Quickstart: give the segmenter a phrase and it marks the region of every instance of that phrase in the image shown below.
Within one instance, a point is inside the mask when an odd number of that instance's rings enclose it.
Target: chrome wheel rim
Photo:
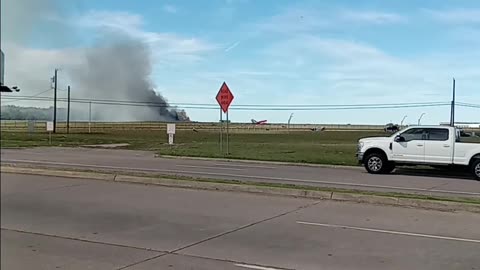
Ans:
[[[476,165],[475,169],[475,173],[477,177],[480,177],[480,163]]]
[[[383,164],[382,160],[378,157],[374,156],[375,157],[371,157],[368,161],[368,166],[370,170],[376,172],[380,171],[383,165]]]

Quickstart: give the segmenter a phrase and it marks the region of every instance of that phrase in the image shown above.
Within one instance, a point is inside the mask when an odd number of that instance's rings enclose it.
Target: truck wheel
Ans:
[[[372,174],[380,174],[384,173],[389,170],[388,169],[389,167],[389,163],[387,159],[384,154],[378,153],[372,153],[367,156],[365,160],[364,165],[367,171]]]
[[[473,161],[472,166],[472,171],[473,175],[476,179],[480,181],[480,159],[475,159],[477,160]]]

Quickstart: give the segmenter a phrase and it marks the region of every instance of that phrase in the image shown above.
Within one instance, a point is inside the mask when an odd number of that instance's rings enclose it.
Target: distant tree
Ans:
[[[23,107],[12,105],[5,106],[1,106],[1,110],[0,117],[1,120],[35,120],[48,121],[52,119],[53,111],[53,107],[47,108],[27,107]],[[62,116],[64,109],[58,109],[59,121],[63,121],[64,116]]]

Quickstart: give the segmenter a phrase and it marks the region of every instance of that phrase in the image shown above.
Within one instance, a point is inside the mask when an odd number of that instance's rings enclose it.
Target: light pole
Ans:
[[[400,126],[401,127],[403,127],[404,120],[407,118],[407,115],[405,115],[402,120]]]
[[[455,105],[456,93],[455,82],[455,78],[453,78],[453,89],[452,93],[453,95],[451,105],[451,113],[450,126],[455,126]]]
[[[53,80],[54,96],[53,121],[53,133],[56,133],[57,112],[57,85],[58,87],[57,81],[58,73],[58,69],[55,69],[54,74]]]
[[[422,113],[418,120],[418,125],[420,125],[421,121],[421,120],[426,113]]]
[[[290,131],[290,124],[292,119],[294,115],[294,113],[291,113],[290,117],[289,118],[287,126],[288,132]]]
[[[69,134],[70,118],[70,85],[68,85],[67,92],[68,90],[67,97],[67,134]]]

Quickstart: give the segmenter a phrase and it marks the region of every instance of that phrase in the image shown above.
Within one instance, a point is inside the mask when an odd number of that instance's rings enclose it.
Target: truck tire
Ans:
[[[375,174],[381,174],[385,173],[390,170],[391,171],[393,170],[385,155],[381,153],[370,153],[365,159],[364,166],[368,173]]]
[[[471,170],[473,175],[475,178],[475,179],[480,181],[480,159],[475,159],[472,164],[471,166]]]

